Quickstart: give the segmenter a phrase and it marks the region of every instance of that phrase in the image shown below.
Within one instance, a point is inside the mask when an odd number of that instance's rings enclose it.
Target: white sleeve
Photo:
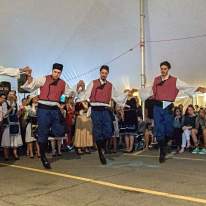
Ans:
[[[7,108],[7,104],[5,102],[2,104],[2,108],[3,118],[7,117],[8,109]]]
[[[176,86],[179,91],[182,91],[186,94],[190,96],[194,95],[196,91],[198,88],[197,86],[193,86],[186,83],[178,79],[177,78]]]
[[[144,101],[148,99],[149,97],[153,96],[153,93],[152,86],[150,86],[143,88],[139,89],[139,94],[142,101]]]
[[[89,83],[85,91],[80,92],[77,97],[78,101],[83,101],[91,99],[90,98],[93,87],[93,81]]]
[[[1,66],[0,67],[0,75],[6,75],[14,77],[18,77],[20,75],[20,71],[19,68],[8,68]]]
[[[33,79],[31,83],[29,84],[27,80],[26,83],[22,86],[20,87],[23,89],[27,91],[32,92],[44,85],[45,81],[46,81],[46,77],[39,77],[41,78],[37,78]]]
[[[124,106],[127,100],[127,93],[121,93],[116,90],[114,86],[112,86],[112,99],[120,106]]]

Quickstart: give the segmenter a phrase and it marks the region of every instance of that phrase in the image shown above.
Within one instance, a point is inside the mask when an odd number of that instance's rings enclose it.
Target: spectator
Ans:
[[[135,97],[133,97],[133,95],[132,91],[128,91],[128,96],[124,109],[124,114],[123,125],[124,129],[123,132],[125,139],[126,148],[124,152],[129,153],[133,152],[134,146],[134,137],[137,133],[137,103]]]
[[[34,152],[33,150],[34,142],[36,147],[37,152],[37,156],[40,157],[40,151],[39,146],[37,142],[37,110],[38,100],[38,96],[37,96],[32,97],[31,95],[29,104],[26,108],[26,112],[28,113],[27,119],[26,134],[26,136],[25,141],[27,145],[27,156],[30,156],[30,158],[34,158]]]
[[[66,118],[67,134],[66,145],[69,150],[71,150],[73,147],[73,143],[72,141],[74,133],[74,127],[73,129],[75,122],[75,110],[74,101],[73,97],[69,97],[66,101]]]
[[[173,129],[173,134],[174,142],[177,147],[177,154],[180,151],[182,142],[182,116],[181,109],[179,107],[175,107],[174,112],[173,128],[174,130]]]
[[[200,141],[201,139],[203,143],[203,147],[202,149],[198,148],[195,152],[194,150],[193,153],[197,152],[199,154],[206,154],[206,113],[204,109],[202,108],[200,108],[198,116],[196,120],[196,128],[198,131],[198,135],[200,139]]]
[[[183,125],[182,130],[183,128],[182,141],[182,147],[179,153],[183,153],[185,150],[185,148],[190,148],[191,144],[190,143],[190,137],[191,135],[194,143],[195,149],[193,152],[196,150],[197,150],[198,142],[195,140],[197,140],[197,136],[196,121],[195,109],[194,109],[193,105],[189,105],[186,110],[185,114],[183,118]]]
[[[199,109],[200,109],[198,105],[196,105],[194,106],[195,110],[195,114],[198,115],[199,111]]]
[[[28,117],[28,113],[26,109],[26,108],[28,104],[28,100],[25,98],[23,98],[21,102],[20,109],[20,114],[19,118],[20,126],[21,133],[23,144],[23,146],[26,146],[25,135],[26,137],[26,128],[28,121],[27,123]],[[24,149],[26,152],[26,147]]]
[[[75,130],[74,141],[74,145],[77,150],[77,154],[81,155],[85,153],[90,153],[90,149],[93,145],[92,126],[92,122],[90,116],[88,113],[89,106],[88,102],[84,101],[86,102],[80,102],[76,104],[75,109],[77,117],[76,120]]]
[[[2,137],[1,145],[4,149],[4,156],[5,160],[8,160],[9,158],[9,147],[13,148],[13,155],[15,160],[19,160],[19,157],[17,153],[17,148],[20,146],[22,146],[22,140],[20,132],[19,120],[18,117],[19,113],[18,109],[17,100],[15,93],[12,91],[11,90],[8,94],[7,100],[6,103],[6,109],[8,116],[8,122],[7,126],[4,131]]]

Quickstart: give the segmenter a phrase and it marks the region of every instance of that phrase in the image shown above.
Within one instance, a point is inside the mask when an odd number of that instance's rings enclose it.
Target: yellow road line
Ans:
[[[46,170],[37,169],[23,166],[17,165],[13,165],[2,163],[0,163],[0,165],[5,166],[9,166],[9,167],[21,169],[34,172],[50,175],[62,177],[81,181],[95,184],[108,187],[117,189],[130,191],[135,192],[139,192],[151,195],[169,198],[180,200],[182,200],[192,202],[206,204],[206,199],[197,198],[193,197],[180,195],[163,192],[156,191],[152,190],[134,187],[116,184],[108,182],[92,179],[79,176],[76,176],[67,174],[63,174],[58,172],[54,172]]]

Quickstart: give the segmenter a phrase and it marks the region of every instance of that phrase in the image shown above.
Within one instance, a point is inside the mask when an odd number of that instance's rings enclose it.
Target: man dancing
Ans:
[[[60,97],[64,94],[68,96],[72,95],[73,91],[69,87],[64,80],[60,79],[61,74],[63,69],[63,65],[58,63],[54,63],[52,70],[52,74],[40,78],[32,79],[31,72],[27,71],[27,81],[22,87],[22,88],[31,92],[39,88],[40,88],[40,94],[38,104],[37,118],[38,126],[38,130],[37,134],[38,138],[38,142],[40,147],[41,160],[43,165],[46,169],[51,169],[50,164],[46,157],[46,149],[48,145],[48,138],[50,130],[54,136],[61,138],[65,136],[65,127],[63,123],[63,120],[61,112],[59,108]]]
[[[173,118],[172,113],[172,104],[175,100],[177,96],[179,91],[182,91],[190,96],[197,92],[206,92],[206,88],[200,87],[193,87],[181,81],[177,78],[169,74],[171,67],[170,62],[165,61],[160,63],[160,67],[161,75],[155,78],[152,89],[148,94],[147,88],[143,89],[140,89],[140,95],[142,98],[144,100],[149,97],[152,99],[154,104],[153,113],[155,133],[159,145],[160,151],[159,162],[161,163],[165,162],[166,151],[166,147],[172,133]],[[151,95],[152,92],[152,97]]]
[[[80,94],[80,99],[83,100],[89,100],[91,105],[91,115],[93,126],[93,134],[98,150],[99,157],[102,164],[106,164],[107,163],[105,158],[104,153],[106,146],[106,141],[112,138],[113,134],[113,125],[110,108],[110,103],[112,99],[118,103],[123,105],[126,101],[126,95],[121,95],[123,96],[118,95],[118,94],[111,82],[107,81],[107,79],[109,72],[109,68],[107,65],[103,65],[100,69],[100,78],[92,81],[88,86],[85,92],[82,96]]]

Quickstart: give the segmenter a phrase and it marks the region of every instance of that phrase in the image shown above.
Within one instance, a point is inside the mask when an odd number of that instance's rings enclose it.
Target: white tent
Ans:
[[[1,35],[0,42],[0,64],[6,66],[19,66],[30,65],[34,70],[34,76],[41,76],[50,72],[51,66],[55,61],[63,63],[65,67],[63,77],[72,85],[76,83],[79,79],[83,79],[87,82],[97,77],[98,73],[97,67],[102,64],[109,63],[111,70],[110,78],[119,88],[124,89],[130,87],[138,87],[140,84],[140,56],[138,42],[139,44],[139,0],[23,0],[19,1],[7,0],[0,0],[0,31]],[[153,77],[158,74],[160,61],[167,60],[172,63],[172,72],[180,78],[192,84],[206,84],[206,60],[205,56],[206,52],[206,0],[145,0],[145,10],[146,16],[145,21],[146,31],[146,62],[147,84],[151,84]],[[158,40],[169,40],[159,42]],[[132,51],[128,50],[135,47]]]

